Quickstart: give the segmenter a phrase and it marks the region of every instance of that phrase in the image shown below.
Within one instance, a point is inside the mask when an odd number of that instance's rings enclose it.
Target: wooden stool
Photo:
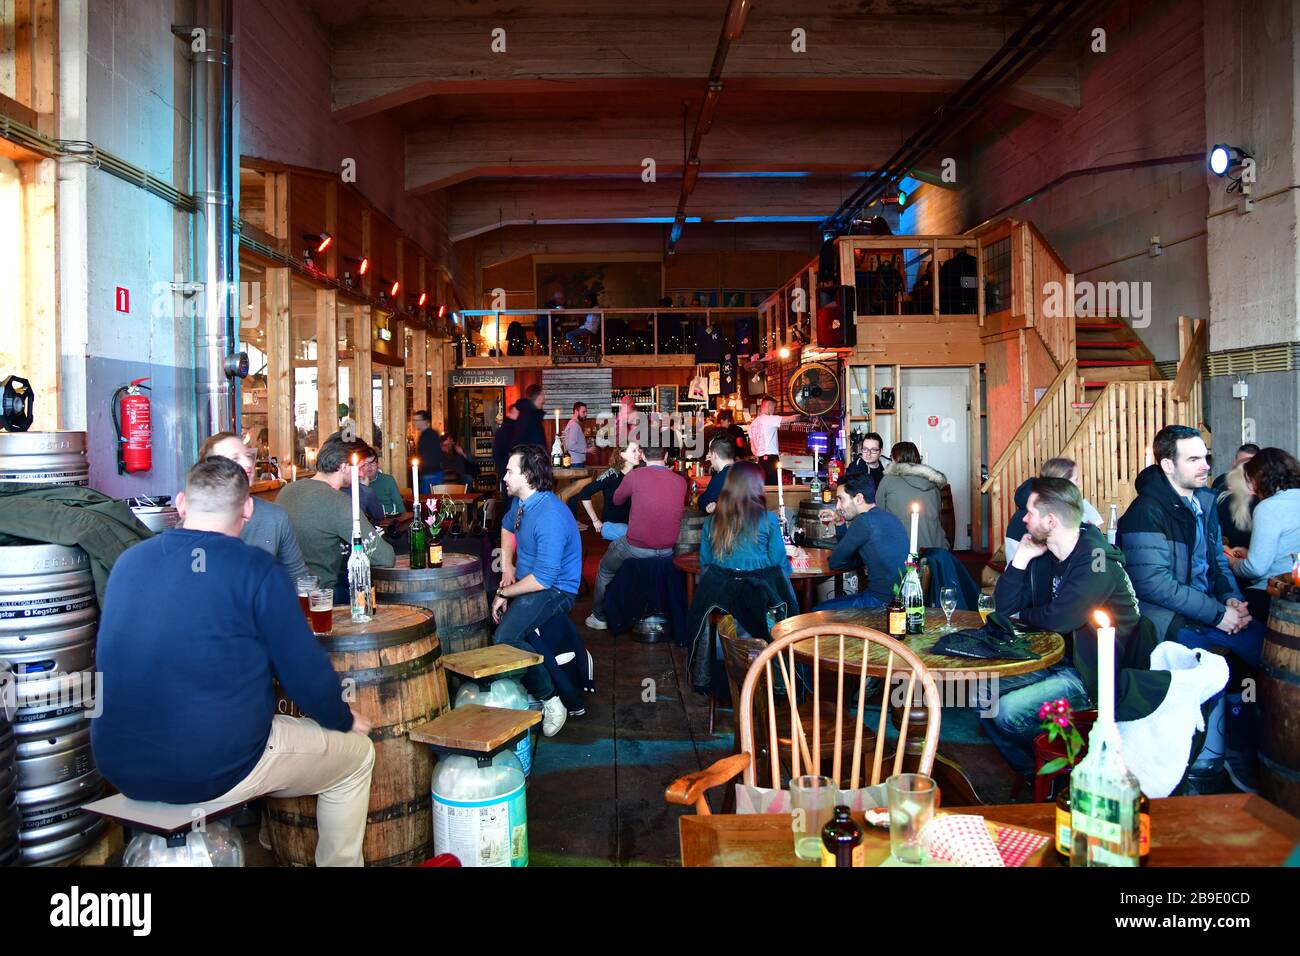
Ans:
[[[189,832],[198,820],[214,820],[230,814],[260,798],[261,794],[247,800],[228,802],[211,802],[213,809],[205,813],[188,804],[173,804],[160,802],[132,800],[120,793],[83,805],[85,811],[116,820],[128,829],[145,831],[163,836],[169,848],[184,846]]]
[[[488,680],[543,663],[543,656],[506,644],[498,644],[446,655],[442,658],[444,671],[450,671],[465,679],[476,680]]]
[[[504,749],[511,748],[529,732],[530,728],[541,721],[543,715],[539,711],[497,708],[468,704],[431,721],[413,728],[407,734],[411,741],[429,745],[441,752],[465,755],[475,758],[480,767],[490,766],[493,756]]]

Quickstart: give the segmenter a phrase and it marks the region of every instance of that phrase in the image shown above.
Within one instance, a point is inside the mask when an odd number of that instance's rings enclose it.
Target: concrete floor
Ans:
[[[688,650],[668,643],[642,645],[629,636],[585,628],[591,600],[589,583],[570,614],[595,661],[597,692],[589,696],[586,716],[571,719],[556,737],[538,739],[527,794],[531,866],[670,866],[679,864],[678,817],[687,810],[666,804],[663,789],[679,775],[703,768],[732,751],[733,711],[720,708],[714,734],[708,732],[708,701],[690,689],[686,666]],[[1010,803],[1011,772],[979,728],[979,719],[971,709],[948,708],[943,711],[942,738],[944,752],[961,763],[986,803]],[[585,581],[591,582],[605,543],[590,531],[583,535]],[[249,866],[274,866],[274,858],[258,846],[256,827],[243,830]]]

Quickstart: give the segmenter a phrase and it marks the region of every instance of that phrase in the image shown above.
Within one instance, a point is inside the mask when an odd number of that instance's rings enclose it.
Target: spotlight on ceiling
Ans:
[[[779,358],[783,360],[789,359],[791,353],[789,347],[783,346],[779,349],[778,354]]]
[[[327,232],[321,232],[317,233],[304,233],[302,237],[305,241],[315,244],[315,252],[319,254],[325,252],[332,244],[333,240],[333,236]]]
[[[427,292],[422,291],[419,295],[417,305],[422,308],[426,305],[428,297]]]
[[[369,259],[365,257],[357,258],[358,257],[344,256],[345,262],[358,264],[357,275],[366,275],[370,266]]]
[[[446,304],[439,306],[438,313],[438,317],[441,318],[445,317],[447,310]]]
[[[1239,147],[1223,144],[1215,144],[1208,154],[1208,167],[1210,172],[1219,178],[1227,175],[1235,168],[1241,167],[1247,159],[1251,158],[1248,153]]]
[[[901,208],[906,205],[910,198],[907,192],[900,188],[898,191],[896,200],[899,207]]]
[[[380,286],[388,286],[387,297],[395,300],[400,289],[400,280],[393,280],[390,282],[387,278],[379,277]]]

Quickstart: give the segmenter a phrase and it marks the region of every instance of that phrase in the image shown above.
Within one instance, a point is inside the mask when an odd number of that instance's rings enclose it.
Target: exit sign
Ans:
[[[129,313],[129,289],[122,287],[116,287],[115,307],[117,312],[124,313]]]

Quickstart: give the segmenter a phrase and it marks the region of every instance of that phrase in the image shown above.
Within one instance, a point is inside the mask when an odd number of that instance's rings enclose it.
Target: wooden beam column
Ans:
[[[405,368],[401,366],[384,366],[385,400],[385,420],[383,426],[384,447],[381,459],[388,474],[396,476],[409,475],[410,469],[406,439],[406,426],[407,416],[406,405]]]
[[[429,370],[432,374],[430,379],[431,383],[429,408],[431,421],[443,434],[447,430],[447,387],[448,353],[447,340],[441,337],[429,336],[430,344]]]
[[[316,293],[318,389],[318,434],[321,441],[338,429],[339,418],[337,408],[339,403],[338,386],[338,326],[337,291],[318,289]]]
[[[295,431],[293,413],[293,359],[291,334],[290,285],[290,269],[281,267],[266,269],[263,301],[263,319],[266,323],[269,447],[270,454],[278,458],[283,470],[295,462]]]
[[[412,414],[417,410],[429,408],[429,389],[427,353],[427,343],[428,333],[422,329],[412,329],[407,360],[407,367],[411,376],[411,409]]]
[[[373,440],[372,374],[372,330],[371,309],[370,305],[356,305],[353,310],[353,325],[350,336],[353,358],[353,376],[356,380],[357,405],[355,415],[358,435],[369,443]]]

